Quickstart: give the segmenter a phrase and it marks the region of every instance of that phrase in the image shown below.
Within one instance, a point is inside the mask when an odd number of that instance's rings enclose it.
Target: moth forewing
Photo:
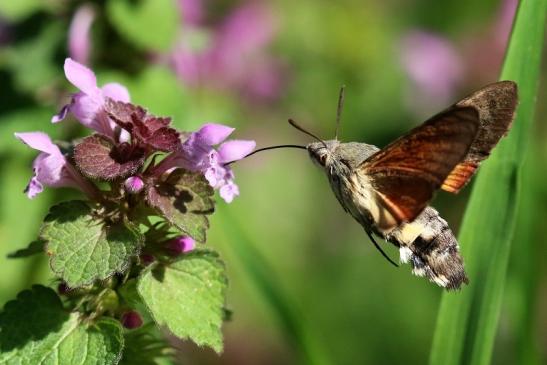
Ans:
[[[442,189],[449,192],[458,193],[470,180],[475,173],[480,163],[489,156],[492,150],[497,144],[501,138],[507,134],[513,122],[518,99],[518,94],[516,82],[511,81],[501,81],[487,86],[458,102],[456,106],[475,108],[478,112],[480,121],[478,133],[469,150],[466,156],[454,169],[443,183]]]
[[[464,159],[479,130],[479,116],[476,108],[455,106],[430,119],[418,127],[412,130],[367,159],[356,169],[356,174],[366,175],[385,206],[397,220],[397,224],[414,220],[427,205],[436,190],[440,188],[443,182],[454,168]]]

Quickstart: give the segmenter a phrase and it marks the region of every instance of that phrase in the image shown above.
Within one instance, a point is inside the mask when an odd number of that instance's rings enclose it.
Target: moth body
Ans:
[[[447,223],[433,207],[426,207],[418,217],[410,222],[397,223],[396,219],[382,203],[370,180],[355,173],[356,168],[380,149],[375,146],[363,143],[340,143],[338,140],[324,141],[328,149],[320,142],[310,143],[307,148],[313,161],[324,169],[332,189],[343,208],[369,233],[374,233],[398,247],[400,252],[400,262],[410,264],[415,275],[424,276],[437,285],[451,289],[459,288],[461,284],[468,282],[463,266],[457,241]]]

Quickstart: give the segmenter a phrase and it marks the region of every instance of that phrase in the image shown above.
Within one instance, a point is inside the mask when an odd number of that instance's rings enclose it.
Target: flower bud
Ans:
[[[140,177],[136,176],[131,176],[125,180],[124,184],[126,191],[130,193],[131,194],[136,194],[140,192],[143,188],[144,187],[144,183],[142,179]]]
[[[171,254],[175,256],[192,251],[195,247],[195,240],[190,237],[186,236],[180,236],[167,242],[167,248]]]
[[[124,327],[128,329],[135,329],[140,327],[143,323],[143,321],[139,313],[135,311],[128,311],[123,314],[121,318],[121,322]]]

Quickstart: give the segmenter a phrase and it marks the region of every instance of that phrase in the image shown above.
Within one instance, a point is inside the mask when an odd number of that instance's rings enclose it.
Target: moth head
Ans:
[[[325,167],[329,165],[332,161],[333,152],[339,144],[339,141],[335,140],[331,140],[327,141],[321,141],[313,142],[307,145],[306,148],[312,161],[321,167]]]

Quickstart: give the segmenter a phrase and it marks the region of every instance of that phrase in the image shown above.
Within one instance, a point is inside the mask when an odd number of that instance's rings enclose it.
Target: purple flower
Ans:
[[[184,26],[180,41],[171,55],[171,64],[180,79],[193,86],[205,86],[228,90],[239,89],[250,97],[261,99],[270,99],[278,96],[282,88],[282,63],[270,56],[268,49],[276,33],[276,23],[273,11],[263,3],[254,1],[246,1],[230,13],[216,27],[204,22],[204,5],[202,0],[180,0],[179,5],[182,11]],[[196,39],[209,39],[206,43],[202,42],[196,47]]]
[[[125,180],[124,184],[126,191],[127,191],[132,194],[136,194],[140,192],[144,187],[144,183],[143,181],[140,177],[136,176],[131,176]]]
[[[168,241],[166,245],[168,250],[175,256],[192,251],[196,247],[195,240],[190,237],[186,236],[180,236]]]
[[[86,65],[89,61],[90,45],[91,41],[89,32],[95,17],[95,11],[91,6],[86,4],[87,5],[80,6],[73,17],[69,30],[68,37],[68,47],[70,56],[76,61]]]
[[[204,10],[202,4],[203,0],[179,0],[178,5],[180,12],[180,17],[183,21],[183,25],[193,25],[191,26],[198,25],[202,21],[203,17],[203,12]]]
[[[450,102],[457,87],[463,76],[463,65],[458,53],[452,43],[446,39],[434,34],[421,31],[412,31],[403,39],[401,49],[401,59],[402,65],[408,76],[422,95],[423,99],[441,104]]]
[[[53,143],[47,134],[40,132],[27,132],[25,133],[15,133],[15,137],[30,147],[41,152],[33,163],[34,174],[25,190],[25,192],[29,198],[33,198],[39,193],[43,191],[44,186],[53,187],[75,187],[79,188],[91,197],[96,196],[96,188],[83,178],[67,160],[60,150],[58,146]]]
[[[73,95],[71,102],[63,107],[59,113],[52,118],[52,123],[56,123],[64,119],[66,115],[69,111],[85,126],[108,136],[114,136],[114,132],[116,125],[113,121],[109,119],[103,109],[107,97],[117,101],[128,102],[130,101],[129,93],[125,87],[117,83],[109,83],[100,88],[97,85],[97,81],[95,75],[90,69],[79,63],[78,63],[67,57],[64,66],[65,75],[70,82],[81,91]]]
[[[235,129],[223,125],[210,123],[212,124],[205,124],[199,131],[192,133],[188,139],[183,145],[182,150],[187,160],[187,165],[184,167],[194,170],[202,171],[211,186],[220,190],[221,197],[229,204],[234,198],[240,194],[237,186],[234,182],[234,175],[230,167],[224,164],[242,159],[254,149],[256,145],[255,141],[241,140],[234,140],[223,142]],[[220,144],[217,151],[214,146]]]
[[[157,166],[156,173],[162,173],[175,167],[182,167],[194,171],[201,171],[212,187],[219,189],[220,195],[227,203],[232,202],[235,196],[239,196],[239,190],[237,186],[234,182],[234,175],[232,170],[226,164],[243,158],[255,148],[256,144],[254,141],[246,140],[232,140],[224,142],[235,129],[221,124],[208,123],[204,125],[196,132],[192,133],[189,137],[182,145],[180,151],[172,154],[165,159]],[[218,150],[214,148],[218,145]]]

